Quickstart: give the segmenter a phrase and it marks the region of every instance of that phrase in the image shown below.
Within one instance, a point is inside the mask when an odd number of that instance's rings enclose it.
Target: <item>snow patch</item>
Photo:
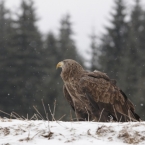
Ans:
[[[145,144],[145,122],[136,122],[120,123],[108,122],[110,123],[92,122],[73,122],[51,121],[42,121],[26,120],[4,119],[0,119],[0,143],[4,145],[20,145],[22,144],[27,145],[31,145],[36,144],[34,145],[47,144],[57,144],[62,145],[66,144],[69,145],[71,144],[76,145],[80,144],[87,145],[97,145],[95,144],[102,145],[115,145],[115,144],[119,145],[136,144],[141,145]]]

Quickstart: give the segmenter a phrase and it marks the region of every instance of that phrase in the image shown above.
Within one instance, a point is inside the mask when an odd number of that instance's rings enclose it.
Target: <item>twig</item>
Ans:
[[[48,103],[49,110],[51,114],[52,118],[52,121],[56,121],[53,115],[49,104]]]
[[[48,116],[46,110],[43,100],[42,98],[41,102],[42,100],[42,103],[46,117],[47,121],[48,120]]]
[[[79,121],[76,111],[76,110],[75,108],[75,113],[77,121]]]
[[[74,103],[74,107],[75,105],[74,109],[77,121],[79,121],[76,110],[75,101]]]
[[[51,114],[53,120],[57,122],[58,124],[62,126],[54,117],[51,110],[50,105],[48,103],[48,107]]]
[[[29,120],[23,116],[22,115],[23,120]]]
[[[51,132],[49,123],[49,119],[47,120],[48,122],[48,132],[50,133]],[[48,119],[48,113],[46,114],[47,116]]]
[[[29,119],[32,120],[35,116],[36,118],[35,114]]]
[[[56,100],[55,99],[54,103],[53,116],[54,118],[55,114],[56,104]]]
[[[89,113],[86,107],[84,108],[86,109],[88,116],[88,123],[89,121]]]
[[[34,113],[34,115],[29,119],[32,120],[33,118],[35,119],[38,120],[38,118],[37,115]],[[35,118],[34,117],[35,117]]]
[[[41,116],[42,120],[44,120],[44,118],[43,117],[35,106],[33,106],[33,107],[40,116]]]
[[[7,115],[11,116],[11,114],[9,114],[1,110],[0,111],[1,112]]]
[[[29,129],[28,136],[27,138],[30,139],[30,131]]]
[[[137,122],[137,120],[131,117],[128,111],[128,115],[126,115],[127,114],[121,113],[122,115],[124,115],[124,117],[129,118],[130,119],[130,121],[134,121]],[[129,122],[127,119],[126,122]],[[129,111],[129,110],[128,110]]]
[[[15,112],[13,112],[11,113],[16,115],[16,117],[18,117],[23,120],[25,119],[23,118],[22,118]]]
[[[35,116],[38,121],[38,118],[36,114],[35,115]]]
[[[120,122],[121,122],[122,116],[122,114],[119,121]]]
[[[100,115],[98,122],[100,121],[102,114],[104,110],[104,108],[103,108]]]
[[[43,131],[39,131],[39,132],[35,134],[35,135],[30,138],[31,140],[37,135]]]
[[[64,117],[67,115],[65,114],[61,117],[60,118],[58,121],[59,121]]]
[[[13,117],[17,119],[19,119],[15,114],[11,113],[11,117]]]
[[[134,121],[137,122],[138,120],[137,119],[134,119],[135,118],[135,115],[130,111],[130,115],[131,115],[130,118],[131,118],[131,121]],[[132,117],[131,117],[132,116]],[[134,117],[134,118],[133,117]]]
[[[71,109],[70,112],[70,121],[73,121]]]
[[[42,120],[45,120],[38,114],[35,115]]]
[[[129,110],[128,109],[128,113],[130,121],[131,123],[131,118]]]
[[[118,122],[118,119],[115,108],[114,109],[114,104],[113,106],[114,112],[117,120]]]

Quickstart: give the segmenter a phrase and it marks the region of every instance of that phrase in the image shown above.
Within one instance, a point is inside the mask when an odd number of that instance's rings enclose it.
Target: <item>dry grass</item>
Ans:
[[[92,128],[86,130],[86,135],[96,139],[102,139],[106,138],[109,142],[113,141],[115,139],[122,142],[129,144],[138,144],[142,142],[145,142],[145,130],[143,131],[136,131],[135,128],[137,128],[141,125],[145,127],[145,124],[141,122],[131,124],[133,123],[129,122],[128,124],[124,123],[118,123],[119,126],[123,126],[118,132],[111,126],[109,126],[105,124],[98,127],[97,125],[95,132],[96,133],[92,132]],[[47,121],[47,125],[45,130],[37,130],[35,134],[32,135],[31,132],[31,128],[35,128],[35,125],[30,123],[25,126],[24,125],[15,127],[16,128],[12,127],[8,128],[9,127],[0,127],[0,135],[7,136],[11,134],[16,135],[21,135],[25,133],[26,134],[27,132],[27,138],[26,136],[23,138],[19,139],[20,142],[27,141],[27,142],[32,140],[37,136],[41,136],[48,139],[55,139],[56,137],[56,133],[51,131],[50,120],[48,117],[48,113],[44,103],[42,99],[42,105],[45,113],[45,117],[41,115],[41,114],[38,109],[34,106],[34,108],[36,112],[29,120],[29,121],[41,119],[42,120],[46,123]],[[10,114],[7,113],[1,110],[0,111],[1,112],[9,116],[9,120],[8,118],[0,118],[0,121],[3,122],[11,122],[13,118],[28,122],[28,116],[27,114],[27,118],[26,118],[22,116],[22,117],[15,112],[13,112]],[[52,119],[52,121],[54,121],[60,125],[62,126],[59,120],[60,120],[66,115],[63,115],[60,119],[56,120],[55,118],[56,102],[55,100],[54,104],[53,111],[51,109],[49,103],[48,106],[48,110],[51,115]],[[75,141],[78,139],[75,133],[74,133],[71,139],[67,139],[65,142],[67,143]],[[65,138],[62,131],[57,136],[61,137],[57,139],[62,140],[62,137]],[[74,120],[70,111],[70,118],[72,124]],[[76,132],[78,130],[74,130],[71,132]],[[89,116],[88,118],[88,122],[92,122],[90,121],[89,120]],[[102,114],[102,112],[100,115],[100,119]],[[98,124],[97,121],[96,124]]]
[[[142,132],[135,131],[130,128],[126,126],[124,126],[122,130],[119,131],[118,138],[123,140],[123,142],[130,144],[137,144],[145,140],[145,134]]]
[[[116,131],[112,130],[110,126],[109,127],[104,125],[103,125],[99,127],[98,127],[96,131],[96,134],[99,136],[106,136],[107,134],[111,134],[115,132]]]

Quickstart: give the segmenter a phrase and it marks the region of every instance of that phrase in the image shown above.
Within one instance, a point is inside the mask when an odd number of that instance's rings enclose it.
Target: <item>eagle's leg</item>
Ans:
[[[77,122],[78,121],[87,121],[88,119],[88,114],[81,110],[76,110],[75,113]]]
[[[82,110],[78,108],[76,108],[75,112],[76,116],[76,120],[81,121],[97,121],[96,116],[95,118],[94,113],[93,115],[91,111],[90,113],[90,111],[86,109],[86,107]]]

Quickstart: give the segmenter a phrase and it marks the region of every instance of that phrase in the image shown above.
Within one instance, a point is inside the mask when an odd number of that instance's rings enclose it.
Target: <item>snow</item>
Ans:
[[[145,144],[145,122],[135,122],[119,123],[111,122],[107,123],[95,122],[73,122],[51,121],[47,122],[49,121],[37,120],[25,120],[9,119],[5,118],[5,119],[0,118],[0,144],[3,145],[40,145],[40,144],[44,145],[46,144],[55,145],[57,144],[62,145],[66,144],[67,145],[101,145],[119,145],[136,144],[141,145]]]

